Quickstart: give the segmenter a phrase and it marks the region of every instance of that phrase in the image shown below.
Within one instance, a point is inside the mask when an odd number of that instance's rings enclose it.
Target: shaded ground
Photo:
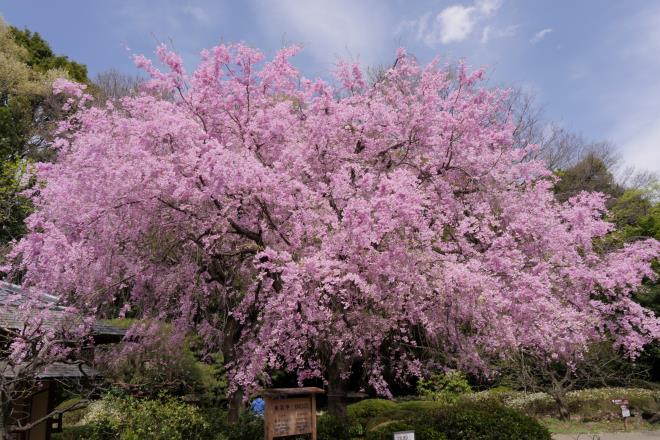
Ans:
[[[660,431],[657,430],[653,431],[629,432],[600,433],[570,434],[553,434],[553,440],[649,440],[653,439],[656,440],[660,439]]]

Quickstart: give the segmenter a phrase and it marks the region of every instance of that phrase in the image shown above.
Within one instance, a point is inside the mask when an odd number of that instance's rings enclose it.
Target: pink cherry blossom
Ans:
[[[400,49],[395,65],[370,85],[357,65],[338,64],[335,84],[303,78],[289,60],[299,49],[286,47],[267,62],[261,52],[237,43],[203,51],[201,65],[188,76],[178,56],[161,46],[156,53],[165,66],[163,72],[142,56],[135,60],[152,78],[143,94],[100,107],[81,106],[60,129],[58,163],[40,167],[37,175],[43,186],[33,198],[37,211],[28,219],[29,234],[13,248],[14,272],[24,272],[26,285],[66,295],[70,302],[90,314],[113,315],[125,312],[173,322],[182,334],[197,330],[210,350],[223,350],[234,386],[249,390],[269,383],[267,372],[280,368],[295,373],[301,382],[312,378],[347,377],[357,366],[372,389],[388,396],[390,379],[422,374],[429,349],[444,366],[478,372],[486,370],[490,360],[525,349],[550,358],[579,356],[593,342],[610,338],[631,357],[660,335],[659,319],[629,299],[645,277],[654,276],[649,265],[660,249],[652,239],[604,253],[592,244],[613,228],[603,220],[605,211],[603,195],[582,193],[562,204],[552,196],[553,174],[540,162],[524,160],[533,148],[512,148],[513,126],[505,109],[507,91],[482,87],[483,72],[449,68],[436,61],[423,68]]]

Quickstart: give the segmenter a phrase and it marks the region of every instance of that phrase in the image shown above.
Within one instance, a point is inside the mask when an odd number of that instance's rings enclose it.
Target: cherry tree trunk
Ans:
[[[346,399],[348,385],[347,380],[342,378],[341,375],[344,370],[345,363],[338,355],[328,369],[328,390],[327,394],[328,400],[328,413],[332,416],[339,419],[345,419],[347,416],[347,397]]]
[[[0,440],[5,440],[9,438],[9,415],[11,410],[10,407],[11,403],[5,399],[0,391]]]
[[[227,371],[226,366],[232,364],[236,359],[235,347],[240,337],[240,324],[232,318],[229,318],[225,327],[222,346],[223,362],[225,367],[225,371]],[[228,420],[230,423],[234,423],[238,422],[243,406],[243,392],[239,389],[228,395]]]
[[[238,423],[243,406],[243,393],[241,390],[237,390],[228,396],[228,421],[233,424]]]
[[[553,398],[557,406],[559,413],[559,420],[566,421],[570,419],[570,413],[567,405],[565,399],[565,395],[561,394],[553,394]]]

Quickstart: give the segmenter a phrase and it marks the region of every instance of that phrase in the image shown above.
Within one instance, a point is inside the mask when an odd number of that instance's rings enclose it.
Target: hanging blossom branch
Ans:
[[[202,61],[192,74],[185,73],[180,57],[162,45],[156,52],[164,68],[141,56],[135,62],[152,77],[141,94],[103,105],[72,105],[76,112],[61,126],[59,162],[37,167],[42,188],[33,198],[35,212],[28,220],[29,233],[12,249],[10,273],[24,273],[26,285],[70,293],[71,303],[112,316],[120,307],[140,317],[169,320],[180,334],[200,333],[209,352],[222,350],[234,397],[269,384],[269,372],[277,368],[296,373],[300,381],[322,377],[333,396],[341,396],[357,365],[368,388],[388,397],[392,381],[421,375],[425,366],[458,368],[478,373],[487,372],[493,359],[513,357],[522,350],[545,359],[571,360],[584,354],[592,343],[607,339],[631,358],[660,336],[659,319],[630,299],[645,278],[654,276],[649,264],[660,250],[656,240],[640,241],[610,252],[600,252],[591,243],[610,232],[602,194],[582,193],[560,203],[553,195],[554,174],[541,162],[527,159],[537,146],[514,145],[515,127],[508,115],[507,91],[482,87],[484,70],[470,71],[462,64],[454,71],[437,60],[423,67],[401,49],[393,66],[370,85],[357,64],[338,63],[332,83],[303,78],[290,61],[300,48],[284,48],[269,61],[258,51],[240,44],[220,45],[202,53]],[[83,93],[62,85],[61,90],[84,102]]]

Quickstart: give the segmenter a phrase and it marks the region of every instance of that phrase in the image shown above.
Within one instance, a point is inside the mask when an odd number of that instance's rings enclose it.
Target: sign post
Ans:
[[[624,399],[615,399],[611,402],[620,407],[621,413],[621,415],[623,419],[624,427],[624,431],[627,431],[627,419],[631,416],[628,399],[622,398]]]
[[[399,432],[394,432],[393,435],[393,440],[415,440],[415,435],[414,431],[401,431]]]
[[[317,440],[316,417],[316,395],[325,392],[321,389],[314,387],[304,387],[302,388],[281,388],[264,390],[265,408],[264,418],[265,440],[272,440],[279,437],[296,435],[309,434],[312,440]]]

